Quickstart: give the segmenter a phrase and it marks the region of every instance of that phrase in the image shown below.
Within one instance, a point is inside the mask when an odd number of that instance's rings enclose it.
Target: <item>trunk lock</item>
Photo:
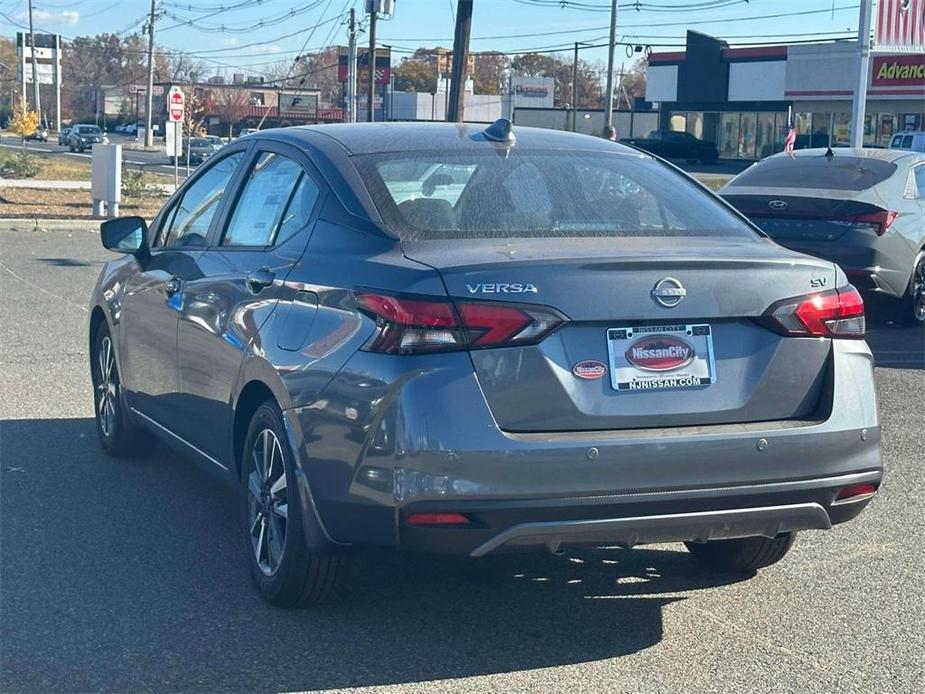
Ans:
[[[759,439],[756,446],[758,451],[762,451],[766,450],[768,446],[768,442],[766,439],[762,438],[760,439]]]

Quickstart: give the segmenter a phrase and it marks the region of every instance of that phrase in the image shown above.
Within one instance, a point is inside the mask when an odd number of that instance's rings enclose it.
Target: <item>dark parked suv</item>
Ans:
[[[353,548],[378,545],[480,556],[509,549],[595,543],[624,545],[683,540],[699,560],[724,570],[752,572],[782,559],[798,531],[829,528],[859,515],[881,484],[880,435],[862,300],[836,265],[779,247],[703,187],[662,162],[599,138],[499,123],[488,127],[451,124],[360,124],[270,130],[238,139],[207,160],[177,191],[149,226],[137,216],[103,223],[103,245],[124,255],[104,265],[92,297],[89,332],[97,427],[102,446],[115,456],[145,451],[153,434],[235,482],[240,494],[240,531],[253,578],[265,599],[282,606],[316,602],[336,584],[338,567]]]

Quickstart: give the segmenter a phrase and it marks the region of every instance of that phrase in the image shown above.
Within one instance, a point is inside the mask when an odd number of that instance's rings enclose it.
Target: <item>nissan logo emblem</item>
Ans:
[[[652,290],[651,294],[654,300],[661,305],[667,308],[671,308],[678,305],[686,295],[686,290],[678,280],[670,277],[658,281]]]
[[[778,210],[782,210],[787,208],[788,204],[785,200],[776,199],[775,200],[771,200],[768,204],[771,209]]]

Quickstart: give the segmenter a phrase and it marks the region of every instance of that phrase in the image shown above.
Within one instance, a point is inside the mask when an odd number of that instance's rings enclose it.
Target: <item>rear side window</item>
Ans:
[[[730,185],[736,186],[769,187],[785,187],[858,191],[867,189],[889,178],[898,169],[894,163],[870,157],[859,157],[840,155],[836,152],[835,156],[801,156],[792,158],[788,156],[774,157],[757,163],[735,178]]]
[[[708,236],[754,238],[754,231],[697,185],[655,160],[617,152],[518,150],[516,146],[505,154],[489,149],[462,151],[407,151],[353,157],[355,162],[385,223],[393,233],[405,240],[432,240],[461,238],[564,238],[648,236]]]
[[[187,188],[179,202],[169,214],[162,236],[164,246],[205,246],[208,233],[212,220],[221,202],[224,192],[243,156],[243,152],[238,152],[216,162],[203,174]]]
[[[903,136],[901,148],[908,149],[912,147],[913,140],[913,136],[907,135],[908,136]]]
[[[269,152],[262,152],[250,173],[238,200],[222,241],[223,246],[269,246],[282,242],[286,238],[278,238],[280,229],[285,226],[286,234],[291,235],[304,224],[317,196],[317,189],[311,180],[305,181],[306,177],[300,165],[285,156]],[[307,215],[304,207],[308,201]]]
[[[900,148],[902,145],[903,135],[897,135],[893,137],[893,138],[890,144],[890,148]]]
[[[917,196],[916,194],[917,199],[925,200],[925,164],[917,166],[913,170]]]

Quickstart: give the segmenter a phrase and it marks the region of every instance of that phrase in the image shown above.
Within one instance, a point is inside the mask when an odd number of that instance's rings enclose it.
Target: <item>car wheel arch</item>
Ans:
[[[232,411],[231,451],[235,468],[240,474],[241,453],[251,417],[260,405],[268,400],[273,400],[282,411],[293,406],[289,394],[272,365],[264,359],[252,356],[244,361],[238,381],[239,385],[236,395],[233,400]]]
[[[107,319],[104,311],[98,304],[92,308],[89,323],[89,329],[88,333],[89,341],[89,346],[92,353],[97,333],[101,326],[107,324]]]

